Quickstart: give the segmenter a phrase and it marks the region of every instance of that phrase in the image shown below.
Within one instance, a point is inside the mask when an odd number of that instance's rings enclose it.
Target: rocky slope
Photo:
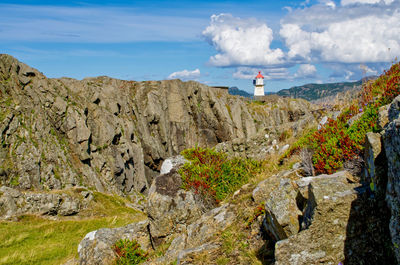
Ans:
[[[287,151],[286,139],[297,135],[306,127],[320,118],[321,113],[305,101],[270,96],[261,102],[252,102],[228,95],[227,91],[193,82],[182,82],[178,80],[142,82],[124,81],[106,77],[88,78],[80,81],[67,78],[49,79],[39,72],[7,55],[0,55],[0,217],[7,219],[24,214],[57,215],[64,216],[75,215],[90,204],[93,194],[88,188],[103,192],[110,192],[134,198],[139,192],[146,195],[142,205],[132,205],[146,213],[146,220],[115,229],[105,228],[88,233],[78,246],[80,260],[71,260],[69,264],[109,264],[115,260],[116,254],[112,247],[117,240],[123,238],[136,239],[144,250],[161,252],[151,257],[147,264],[216,264],[251,264],[255,262],[266,264],[360,264],[394,264],[399,262],[399,213],[400,197],[398,172],[399,168],[399,97],[389,106],[380,109],[379,123],[383,129],[381,134],[368,133],[364,158],[365,170],[360,179],[345,171],[330,175],[303,177],[305,171],[299,163],[274,170],[260,182],[246,184],[214,209],[195,192],[183,190],[177,169],[186,161],[181,157],[174,157],[183,149],[197,145],[213,146],[234,156],[262,159]],[[373,193],[368,187],[373,182]],[[255,214],[253,208],[262,210]]]
[[[365,171],[359,176],[355,176],[346,171],[340,171],[332,175],[324,175],[304,177],[302,167],[296,166],[290,170],[284,170],[261,181],[255,187],[250,184],[245,185],[233,195],[231,199],[215,209],[207,210],[202,203],[192,192],[180,189],[180,177],[175,171],[182,163],[182,158],[176,158],[166,162],[171,171],[166,171],[155,179],[152,184],[147,205],[149,225],[136,234],[128,234],[129,238],[141,240],[145,232],[155,248],[168,241],[168,247],[161,257],[150,260],[147,264],[210,264],[247,264],[251,263],[239,246],[244,245],[248,249],[262,253],[259,243],[262,233],[267,246],[275,249],[273,258],[268,254],[259,258],[263,264],[399,264],[398,236],[399,232],[399,181],[398,168],[399,140],[398,125],[400,110],[400,95],[391,104],[380,109],[379,124],[384,128],[381,133],[367,133],[364,153]],[[87,235],[81,243],[79,253],[83,264],[95,263],[115,256],[109,251],[114,241],[103,240],[130,227],[126,227],[118,230],[100,230]],[[265,202],[265,215],[258,216],[252,226],[245,226],[244,209],[246,200],[254,206]],[[247,142],[221,143],[230,146],[230,153],[248,156],[240,147],[250,146]],[[99,247],[98,241],[102,242],[102,248],[94,255],[87,255]],[[136,223],[133,229],[138,229],[143,223]],[[227,248],[228,244],[235,244],[234,250]],[[226,239],[227,235],[235,240],[235,243]],[[98,257],[93,259],[86,257]]]
[[[99,191],[113,192],[118,194],[147,193],[153,178],[158,175],[161,164],[166,158],[177,154],[184,149],[195,145],[210,146],[236,138],[247,139],[268,132],[275,133],[293,127],[293,131],[315,120],[310,104],[303,100],[281,99],[276,102],[259,106],[227,94],[226,90],[206,86],[196,82],[183,82],[179,80],[139,82],[118,80],[106,77],[88,78],[80,81],[68,78],[52,79],[46,78],[42,73],[18,61],[13,57],[2,54],[0,58],[0,134],[1,138],[0,155],[0,184],[24,190],[55,190],[79,186],[91,187]]]

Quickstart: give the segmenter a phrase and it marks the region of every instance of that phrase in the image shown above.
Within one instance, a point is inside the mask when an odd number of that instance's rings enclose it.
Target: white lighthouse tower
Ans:
[[[263,74],[262,76],[260,71],[253,81],[254,87],[254,97],[260,97],[264,96],[264,79]]]

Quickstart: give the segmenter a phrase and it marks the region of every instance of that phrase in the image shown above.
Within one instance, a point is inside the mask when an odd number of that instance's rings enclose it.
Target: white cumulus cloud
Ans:
[[[377,71],[373,69],[372,69],[366,65],[362,64],[358,67],[362,70],[363,74],[368,75],[366,76],[371,75],[377,75],[378,73],[378,71]]]
[[[315,66],[310,64],[301,64],[294,76],[297,78],[304,78],[315,77],[317,70]]]
[[[283,80],[291,78],[290,74],[286,68],[265,68],[261,69],[254,67],[237,67],[236,71],[232,74],[235,79],[254,79],[258,73],[260,71],[262,75],[263,75],[265,80]]]
[[[230,14],[220,14],[218,15],[212,15],[210,24],[202,33],[206,39],[219,53],[210,58],[210,63],[215,66],[221,67],[236,66],[249,66],[256,65],[260,66],[278,64],[282,63],[285,55],[281,49],[271,49],[270,45],[273,39],[273,31],[264,23],[260,22],[255,19],[243,19],[234,17]]]
[[[191,71],[184,69],[186,70],[174,72],[169,75],[168,78],[169,79],[178,79],[187,80],[191,80],[199,78],[201,74],[199,69],[194,69],[196,70]]]
[[[289,50],[288,55],[288,60],[303,60],[303,62],[354,63],[368,63],[389,62],[394,59],[394,55],[400,54],[400,1],[391,3],[390,8],[382,1],[375,5],[360,5],[341,7],[333,9],[325,5],[318,5],[295,11],[290,14],[282,21],[280,33],[286,44]]]
[[[380,0],[341,0],[341,5],[346,6],[344,5],[359,4],[374,4],[379,3],[382,1]],[[383,0],[385,4],[390,4],[395,0]]]

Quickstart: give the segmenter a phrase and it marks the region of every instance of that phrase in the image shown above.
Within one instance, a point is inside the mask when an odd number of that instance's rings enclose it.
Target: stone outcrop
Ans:
[[[383,201],[373,197],[369,190],[369,185],[363,186],[347,170],[330,175],[321,175],[314,177],[306,177],[297,179],[294,186],[289,179],[282,179],[280,185],[274,183],[272,187],[273,191],[268,192],[269,197],[281,198],[285,203],[274,202],[286,210],[281,216],[288,218],[275,218],[274,227],[270,222],[268,227],[264,225],[272,238],[278,240],[275,245],[275,264],[337,264],[341,262],[345,264],[394,264],[394,257],[390,245],[388,219],[390,215]],[[267,203],[264,224],[272,217]],[[267,190],[265,183],[256,188],[256,194],[262,189]],[[286,233],[290,224],[299,230]],[[295,201],[297,208],[290,203],[291,199]],[[283,210],[276,208],[274,215]],[[290,219],[289,214],[297,213]],[[294,216],[298,216],[298,224],[296,221]],[[288,220],[294,220],[289,224]]]
[[[386,197],[386,201],[391,212],[390,225],[389,223],[390,232],[398,264],[400,264],[400,173],[399,175],[400,169],[400,96],[398,96],[392,103],[389,109],[389,122],[385,128],[384,134],[384,147],[387,159],[387,174]]]
[[[179,155],[177,156],[165,159],[161,166],[160,173],[160,175],[166,174],[170,172],[174,169],[177,170],[184,164],[189,161],[185,159],[182,155]]]
[[[68,78],[48,79],[41,73],[3,53],[0,57],[0,135],[2,144],[0,148],[0,184],[25,189],[44,190],[61,189],[81,185],[94,188],[99,191],[107,191],[119,194],[127,194],[137,192],[147,193],[154,177],[158,176],[162,163],[166,158],[176,155],[183,149],[197,145],[210,146],[236,138],[249,139],[266,128],[270,131],[284,125],[295,131],[314,119],[310,104],[303,100],[286,99],[280,98],[273,102],[266,102],[261,105],[251,103],[239,97],[229,96],[225,90],[208,86],[195,82],[185,82],[174,80],[140,82],[119,80],[106,77],[87,78],[80,81]]]
[[[235,220],[236,216],[232,205],[226,204],[211,210],[202,215],[198,220],[187,226],[185,230],[174,239],[163,257],[149,263],[147,264],[168,264],[177,259],[177,264],[181,264],[180,261],[190,254],[214,249],[219,247],[219,245],[212,243],[220,233],[232,224]]]
[[[188,255],[221,247],[213,242],[221,232],[231,225],[235,220],[236,216],[232,205],[226,204],[209,211],[200,216],[189,225],[182,223],[179,231],[175,230],[170,232],[169,237],[172,241],[163,256],[154,260],[144,263],[145,264],[168,264],[177,260],[177,264]],[[111,264],[117,256],[111,247],[120,239],[136,240],[144,250],[148,251],[155,247],[154,234],[157,228],[164,232],[163,227],[156,227],[150,230],[150,223],[148,219],[144,221],[130,224],[124,227],[111,229],[106,228],[93,231],[87,234],[78,246],[79,260],[80,264]]]
[[[293,181],[297,180],[302,177],[299,173],[299,170],[295,169],[296,170],[292,170],[282,171],[275,175],[269,177],[262,181],[258,183],[256,187],[252,192],[252,199],[258,204],[259,204],[266,201],[267,199],[271,197],[271,193],[276,189],[278,188],[282,179],[285,179]]]
[[[174,168],[171,172],[159,176],[155,178],[148,194],[147,212],[150,220],[150,230],[153,240],[157,241],[158,238],[164,238],[174,233],[180,232],[185,229],[186,225],[190,224],[199,218],[204,213],[206,209],[197,196],[192,192],[181,189],[182,181],[180,176]]]
[[[148,231],[148,221],[146,220],[141,222],[130,224],[124,227],[111,229],[105,228],[94,231],[88,233],[80,243],[78,247],[79,259],[79,264],[96,264],[107,265],[113,263],[117,256],[112,247],[117,241],[121,239],[136,240],[144,250],[150,249],[151,243]]]
[[[357,197],[357,192],[353,189],[360,185],[348,183],[345,172],[340,172],[330,176],[324,175],[304,178],[298,181],[299,187],[307,190],[307,206],[304,211],[303,219],[307,229],[288,238],[277,242],[275,249],[276,264],[337,264],[345,259],[344,250],[346,235],[346,228],[352,203]]]
[[[287,171],[283,171],[264,180],[259,183],[252,193],[253,200],[258,204],[265,203],[266,214],[263,223],[264,229],[272,240],[277,241],[284,239],[299,232],[300,228],[300,218],[303,214],[299,208],[298,202],[304,200],[295,181],[301,177],[299,174],[299,170],[289,170]]]
[[[8,187],[2,186],[0,189],[0,219],[11,219],[14,217],[25,214],[36,214],[49,216],[53,216],[57,215],[66,216],[74,215],[80,212],[84,208],[85,208],[93,197],[89,191],[73,192],[74,196],[64,193],[54,193],[22,192]]]
[[[263,224],[265,228],[273,237],[275,241],[281,240],[298,233],[300,229],[299,218],[302,214],[297,205],[296,199],[298,195],[298,192],[295,187],[293,182],[289,179],[280,179],[279,187],[271,192],[265,203],[266,215]]]
[[[369,132],[366,136],[365,146],[364,153],[364,158],[365,164],[364,171],[362,177],[362,182],[369,184],[372,191],[376,193],[379,198],[383,198],[385,197],[387,178],[387,164],[385,152],[383,148],[382,143],[381,135],[378,133]]]

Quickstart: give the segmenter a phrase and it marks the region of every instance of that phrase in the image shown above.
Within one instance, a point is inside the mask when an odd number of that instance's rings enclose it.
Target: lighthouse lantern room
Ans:
[[[254,97],[263,96],[264,96],[264,79],[263,74],[262,76],[260,71],[253,81],[254,87]]]

